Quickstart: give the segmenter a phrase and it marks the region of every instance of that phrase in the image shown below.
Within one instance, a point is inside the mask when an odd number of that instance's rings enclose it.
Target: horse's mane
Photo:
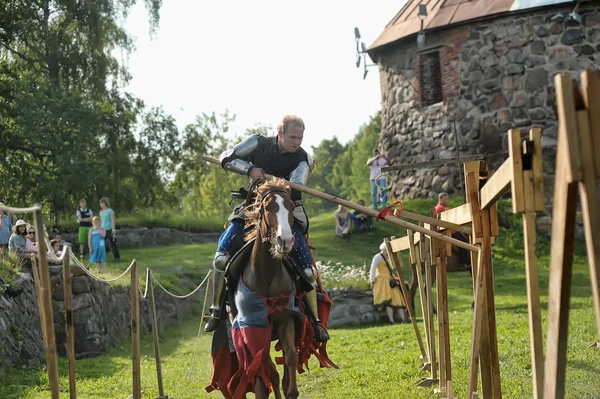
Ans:
[[[274,189],[282,189],[287,191],[291,196],[291,190],[285,179],[275,178],[264,183],[256,188],[255,192],[257,195],[255,203],[249,206],[245,211],[246,227],[250,227],[252,228],[244,237],[245,242],[255,239],[258,233],[258,227],[260,220],[259,208],[256,206],[258,202],[262,200],[262,195],[269,190]]]

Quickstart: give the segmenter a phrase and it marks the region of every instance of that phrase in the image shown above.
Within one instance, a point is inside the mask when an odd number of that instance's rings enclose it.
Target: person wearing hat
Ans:
[[[379,247],[380,251],[373,258],[370,273],[370,277],[371,287],[373,291],[373,305],[380,311],[386,311],[390,324],[395,324],[394,317],[394,311],[397,311],[399,319],[403,322],[408,322],[408,318],[406,312],[406,305],[398,282],[393,276],[385,244],[384,242]]]
[[[27,248],[27,242],[26,238],[27,234],[27,223],[23,220],[18,220],[13,228],[13,232],[9,240],[9,253],[13,254],[17,257],[23,259],[30,259],[33,255],[34,251]]]

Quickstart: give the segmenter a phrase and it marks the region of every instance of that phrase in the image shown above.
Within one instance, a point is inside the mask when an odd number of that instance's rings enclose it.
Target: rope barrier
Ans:
[[[128,267],[122,274],[115,278],[109,279],[103,279],[97,276],[90,272],[84,264],[80,262],[74,254],[72,254],[71,259],[74,260],[77,265],[88,275],[94,279],[100,282],[109,283],[115,282],[123,277],[130,271],[134,264],[136,260],[134,258],[131,263]]]
[[[166,289],[160,282],[156,277],[152,271],[151,270],[152,277],[153,279],[160,288],[167,294],[175,298],[182,299],[188,298],[189,297],[197,292],[204,284],[208,279],[210,275],[212,272],[212,270],[209,270],[205,277],[200,284],[193,291],[188,294],[184,295],[178,295],[171,292]]]
[[[11,212],[16,213],[27,213],[34,212],[40,210],[41,210],[41,205],[37,204],[32,207],[24,208],[9,207],[2,203],[0,203],[0,210],[3,211]]]

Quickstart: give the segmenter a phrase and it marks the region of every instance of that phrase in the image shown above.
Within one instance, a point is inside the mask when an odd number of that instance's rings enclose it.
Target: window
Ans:
[[[443,95],[442,88],[441,69],[439,51],[433,51],[435,52],[424,53],[419,55],[420,85],[420,98],[422,106],[428,106],[443,101]]]

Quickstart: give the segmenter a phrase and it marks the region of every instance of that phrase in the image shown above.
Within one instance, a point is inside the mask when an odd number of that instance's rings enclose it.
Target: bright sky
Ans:
[[[125,28],[136,38],[137,50],[129,57],[128,65],[133,78],[128,90],[152,106],[162,105],[166,111],[175,117],[180,127],[194,120],[195,115],[213,112],[220,113],[226,109],[237,115],[236,122],[230,129],[240,133],[258,123],[271,125],[274,129],[285,114],[292,113],[302,116],[307,126],[303,147],[308,150],[323,139],[335,136],[344,144],[355,135],[359,127],[380,109],[380,88],[377,67],[370,67],[367,79],[363,81],[363,66],[355,68],[356,47],[353,27],[358,26],[363,40],[369,47],[407,0],[336,1],[310,0],[299,2],[279,0],[238,1],[163,0],[159,30],[152,39],[149,34],[148,15],[141,0],[132,11]]]

